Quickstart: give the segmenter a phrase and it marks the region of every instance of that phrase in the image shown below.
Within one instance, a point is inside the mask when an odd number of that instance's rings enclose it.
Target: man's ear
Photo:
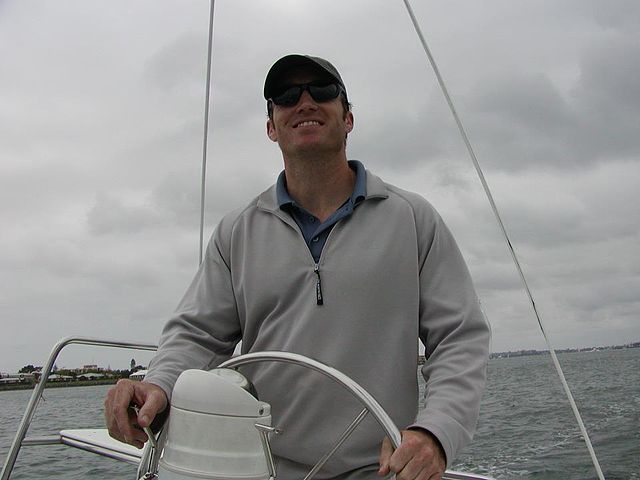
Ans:
[[[349,133],[353,130],[354,124],[354,117],[352,112],[348,111],[345,116],[345,124],[347,132],[345,133]]]
[[[277,142],[277,135],[275,129],[275,127],[271,118],[267,119],[266,128],[267,135],[272,142]]]

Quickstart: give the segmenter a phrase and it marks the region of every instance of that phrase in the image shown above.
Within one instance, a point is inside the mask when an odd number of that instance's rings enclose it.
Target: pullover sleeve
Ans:
[[[232,284],[228,258],[228,246],[224,240],[225,220],[223,219],[216,230],[208,246],[203,261],[174,314],[164,327],[160,340],[158,350],[150,365],[145,381],[156,384],[162,388],[170,400],[173,387],[181,372],[190,368],[211,369],[231,357],[235,347],[241,338],[241,331]]]
[[[426,384],[426,404],[411,427],[423,428],[434,434],[439,440],[445,452],[448,466],[464,446],[469,443],[475,430],[481,399],[485,384],[490,338],[489,326],[482,312],[465,262],[450,232],[438,214],[427,203],[427,208],[416,208],[416,222],[419,245],[419,267],[420,301],[419,326],[420,338],[425,347],[426,361],[422,369]]]

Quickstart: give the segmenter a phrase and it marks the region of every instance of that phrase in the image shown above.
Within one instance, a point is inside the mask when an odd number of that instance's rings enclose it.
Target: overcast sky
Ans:
[[[76,335],[156,342],[163,325],[187,287],[198,263],[199,191],[209,3],[203,0],[0,0],[0,320],[0,371],[11,372],[28,363],[42,364],[56,339]],[[640,3],[634,0],[498,1],[414,0],[413,6],[478,155],[556,348],[627,343],[640,340],[640,40]],[[270,185],[282,168],[279,149],[265,137],[265,106],[261,94],[265,73],[275,60],[286,53],[310,53],[330,59],[340,70],[354,105],[355,128],[349,139],[348,154],[390,182],[423,195],[438,209],[454,233],[467,260],[493,331],[493,351],[546,347],[479,182],[401,0],[217,0],[216,6],[205,236],[209,237],[222,214],[243,204]],[[90,363],[125,369],[132,357],[145,364],[150,356],[138,353],[76,349],[69,350],[57,364],[70,367]]]

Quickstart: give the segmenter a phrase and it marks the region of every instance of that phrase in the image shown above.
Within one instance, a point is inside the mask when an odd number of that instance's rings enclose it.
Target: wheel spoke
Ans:
[[[314,466],[309,473],[305,476],[303,480],[308,480],[320,470],[328,460],[349,437],[351,434],[364,419],[369,412],[369,408],[364,408],[346,429],[334,445]]]

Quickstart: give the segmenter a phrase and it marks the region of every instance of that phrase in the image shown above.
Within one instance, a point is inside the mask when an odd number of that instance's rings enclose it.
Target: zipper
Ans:
[[[325,242],[325,246],[321,254],[318,262],[315,261],[300,229],[292,218],[289,216],[280,215],[280,212],[270,211],[274,214],[297,232],[303,243],[314,265],[314,272],[316,275],[316,304],[321,307],[324,303],[322,289],[322,285],[319,266],[323,259],[326,246],[336,227],[341,221],[341,220],[336,223],[331,230]]]
[[[319,265],[318,263],[315,263],[314,269],[314,273],[315,273],[317,277],[316,284],[316,297],[317,305],[323,305],[323,302],[322,287],[320,274]]]

